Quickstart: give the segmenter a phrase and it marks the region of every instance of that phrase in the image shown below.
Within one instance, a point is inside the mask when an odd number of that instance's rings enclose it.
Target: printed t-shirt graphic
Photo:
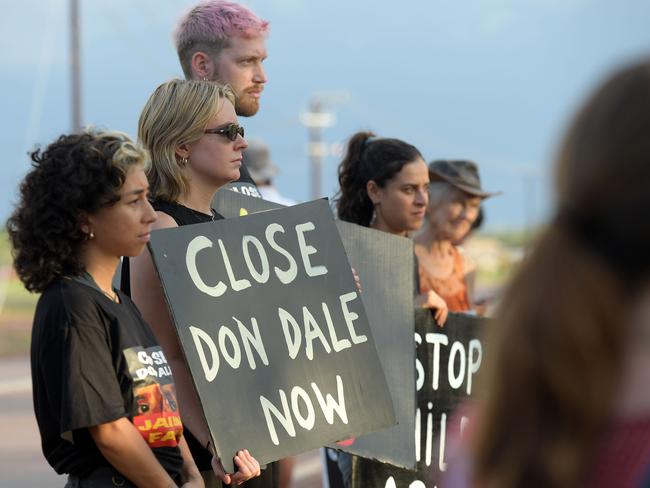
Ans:
[[[134,413],[133,422],[145,440],[152,448],[163,447],[176,447],[182,435],[182,426],[171,369],[160,346],[145,348],[138,346],[123,350],[133,382],[133,392],[138,411]]]

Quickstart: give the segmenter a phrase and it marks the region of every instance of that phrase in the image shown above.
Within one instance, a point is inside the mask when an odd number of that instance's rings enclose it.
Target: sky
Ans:
[[[427,161],[442,158],[472,159],[479,164],[484,188],[505,193],[485,202],[487,230],[515,229],[544,222],[552,213],[552,165],[557,146],[576,109],[607,73],[629,62],[650,55],[650,3],[646,0],[488,0],[404,0],[397,2],[382,0],[259,0],[243,2],[271,23],[266,66],[269,81],[262,96],[262,108],[256,117],[240,119],[249,138],[262,139],[269,145],[274,163],[282,169],[276,183],[283,195],[303,202],[310,197],[307,129],[299,119],[315,96],[322,100],[326,110],[335,116],[336,123],[322,132],[331,151],[323,165],[323,196],[332,196],[337,190],[336,170],[342,145],[355,131],[371,129],[380,136],[400,138],[417,146]],[[0,19],[0,102],[4,116],[0,121],[4,161],[0,166],[0,220],[4,221],[11,211],[20,179],[30,167],[27,152],[36,145],[44,146],[60,134],[71,131],[68,14],[68,0],[2,0],[3,15]],[[175,20],[196,0],[81,0],[83,123],[123,131],[135,136],[138,116],[149,95],[161,82],[182,75],[170,35]]]

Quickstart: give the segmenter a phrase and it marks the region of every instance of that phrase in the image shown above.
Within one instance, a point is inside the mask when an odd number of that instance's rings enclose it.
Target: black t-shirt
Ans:
[[[110,466],[93,441],[87,428],[127,417],[134,424],[166,471],[174,478],[180,475],[183,462],[178,443],[183,432],[171,370],[153,334],[130,299],[118,291],[120,303],[113,302],[89,281],[76,278],[62,278],[52,283],[42,294],[37,304],[32,332],[31,359],[34,407],[41,436],[43,453],[56,472],[84,477],[100,466]]]

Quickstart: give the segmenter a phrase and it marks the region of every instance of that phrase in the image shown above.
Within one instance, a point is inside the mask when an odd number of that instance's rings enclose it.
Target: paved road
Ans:
[[[64,476],[57,476],[45,460],[40,450],[40,439],[33,411],[28,359],[23,357],[0,360],[0,424],[2,431],[0,446],[0,487],[23,488],[38,488],[63,487],[66,481]],[[292,488],[321,488],[321,470],[318,450],[300,455],[296,463]]]

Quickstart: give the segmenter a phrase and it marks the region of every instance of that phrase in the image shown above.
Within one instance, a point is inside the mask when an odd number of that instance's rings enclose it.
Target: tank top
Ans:
[[[465,269],[463,257],[456,246],[452,246],[453,266],[452,273],[447,277],[442,279],[432,276],[421,266],[419,267],[420,289],[421,294],[430,291],[434,291],[446,302],[450,312],[468,312],[471,308],[465,278]]]

